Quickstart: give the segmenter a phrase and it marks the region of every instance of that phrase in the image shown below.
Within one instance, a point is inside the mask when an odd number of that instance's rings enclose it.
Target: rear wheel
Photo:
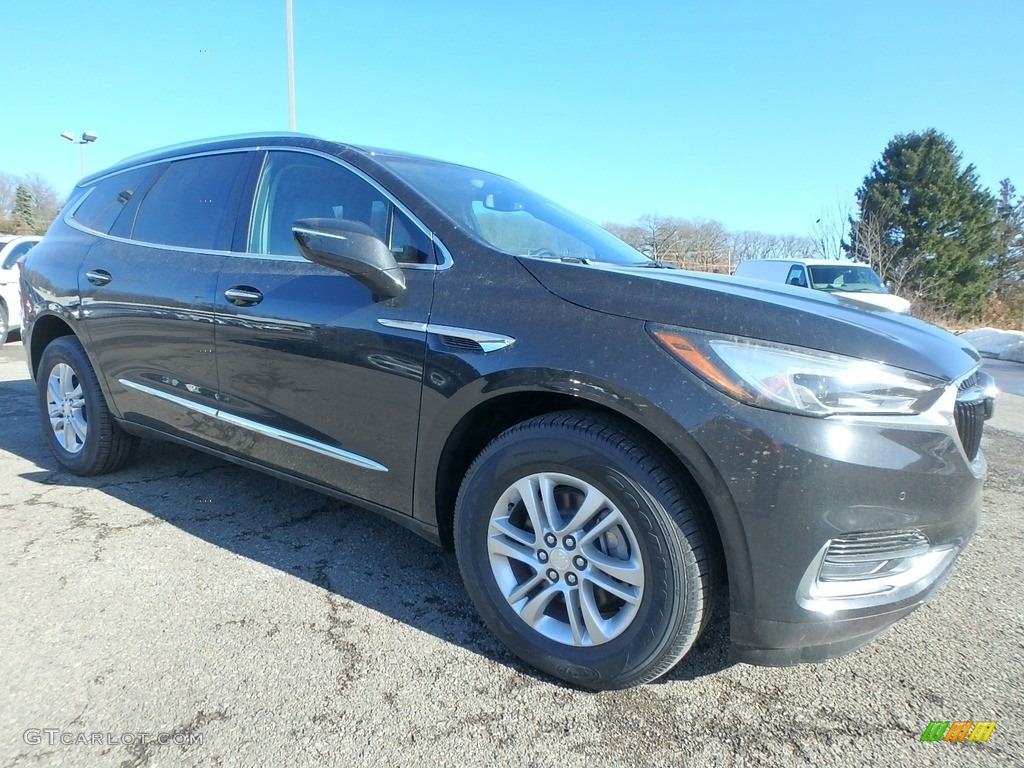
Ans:
[[[1,301],[0,304],[0,345],[3,345],[6,341],[10,329],[9,326],[9,316],[7,308]]]
[[[709,550],[698,519],[681,484],[644,443],[610,421],[582,412],[562,412],[531,419],[504,432],[482,452],[465,476],[455,509],[456,548],[465,586],[489,628],[525,661],[559,678],[592,689],[622,688],[647,682],[668,671],[694,645],[710,608],[712,571]]]
[[[38,406],[42,431],[57,460],[72,473],[84,476],[104,474],[121,468],[134,456],[139,444],[139,439],[124,432],[112,419],[94,370],[80,342],[74,336],[65,336],[54,340],[44,349],[36,377]]]

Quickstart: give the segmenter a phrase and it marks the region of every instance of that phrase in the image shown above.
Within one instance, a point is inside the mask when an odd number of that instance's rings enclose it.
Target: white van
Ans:
[[[821,290],[859,302],[905,314],[910,311],[910,302],[900,297],[890,294],[882,280],[873,269],[862,263],[844,260],[773,259],[751,259],[740,262],[736,267],[735,276],[816,289]]]

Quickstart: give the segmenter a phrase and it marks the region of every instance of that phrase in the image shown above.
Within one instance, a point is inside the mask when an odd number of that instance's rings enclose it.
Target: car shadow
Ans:
[[[304,580],[339,597],[354,602],[530,676],[567,687],[519,661],[483,624],[464,590],[453,554],[438,548],[409,531],[370,512],[177,444],[145,440],[135,461],[121,472],[94,478],[80,478],[61,469],[40,436],[32,382],[0,381],[0,401],[6,405],[0,416],[0,448],[35,463],[40,469],[21,475],[36,484],[96,489],[158,518],[203,541]],[[704,634],[690,654],[661,681],[693,680],[728,668],[728,613],[725,599],[720,599]]]

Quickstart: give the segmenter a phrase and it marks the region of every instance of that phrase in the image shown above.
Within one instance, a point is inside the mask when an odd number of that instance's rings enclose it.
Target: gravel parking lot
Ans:
[[[0,347],[0,619],[2,698],[0,702],[0,764],[5,766],[502,765],[547,766],[740,765],[1024,765],[1024,532],[1024,397],[1004,393],[984,439],[990,467],[980,530],[952,578],[931,602],[874,643],[844,659],[787,669],[729,666],[726,654],[728,622],[722,606],[695,652],[662,682],[623,692],[589,694],[552,682],[522,665],[490,636],[465,596],[453,557],[374,515],[188,449],[146,441],[137,464],[116,475],[83,480],[59,470],[42,442],[20,343]],[[930,720],[998,720],[986,743],[922,743],[919,737]]]

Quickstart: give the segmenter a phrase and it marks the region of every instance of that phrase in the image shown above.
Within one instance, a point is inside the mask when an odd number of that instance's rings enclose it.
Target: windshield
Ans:
[[[649,259],[600,227],[572,213],[509,179],[474,169],[423,159],[377,155],[378,159],[467,230],[488,245],[510,254],[545,258],[579,260],[641,266],[654,264]]]
[[[828,291],[888,293],[887,289],[875,271],[868,266],[834,265],[818,265],[808,267],[813,288]]]

